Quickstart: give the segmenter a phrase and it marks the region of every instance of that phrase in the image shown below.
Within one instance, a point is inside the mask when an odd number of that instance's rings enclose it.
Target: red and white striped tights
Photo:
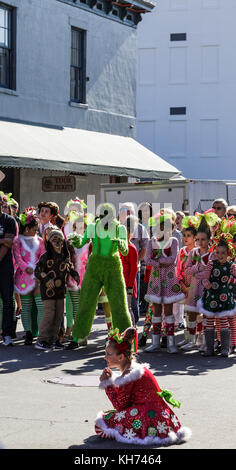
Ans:
[[[231,334],[231,346],[236,346],[236,315],[235,315],[231,317],[215,318],[217,319],[213,318],[208,317],[206,320],[206,329],[210,329],[214,328],[214,325],[216,325],[217,337],[220,342],[220,333],[221,329],[226,329],[230,328]]]

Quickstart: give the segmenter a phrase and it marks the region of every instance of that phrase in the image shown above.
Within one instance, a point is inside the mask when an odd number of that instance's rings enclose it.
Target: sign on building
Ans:
[[[51,176],[49,177],[43,177],[42,180],[42,190],[45,192],[72,192],[76,190],[76,180],[74,176]]]

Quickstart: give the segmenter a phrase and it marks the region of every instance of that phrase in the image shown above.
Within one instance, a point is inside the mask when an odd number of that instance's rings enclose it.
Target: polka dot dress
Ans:
[[[186,297],[181,291],[180,285],[176,275],[176,262],[178,250],[178,240],[172,236],[165,245],[161,248],[160,244],[156,239],[152,239],[149,241],[147,257],[147,264],[150,264],[152,267],[146,296],[145,297],[146,301],[159,304],[168,304],[181,301]]]

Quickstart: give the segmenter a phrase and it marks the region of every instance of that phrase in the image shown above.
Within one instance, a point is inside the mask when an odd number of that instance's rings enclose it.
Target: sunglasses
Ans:
[[[224,207],[220,206],[213,206],[212,208],[216,210],[221,210],[226,209]]]

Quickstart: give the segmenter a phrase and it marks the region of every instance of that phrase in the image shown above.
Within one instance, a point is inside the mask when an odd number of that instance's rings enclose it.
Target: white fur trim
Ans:
[[[31,250],[24,239],[27,238],[22,235],[19,235],[18,237],[23,248],[26,252],[30,253],[30,260],[28,266],[32,268],[34,270],[37,262],[36,257],[36,253],[38,250],[40,246],[40,242],[38,236],[32,237],[33,241],[33,246]]]
[[[165,316],[165,323],[167,324],[171,324],[175,322],[175,318],[174,315],[168,315],[170,316]]]
[[[35,284],[36,283],[32,284],[25,289],[24,290],[20,290],[15,284],[14,286],[14,291],[15,291],[23,296],[28,294],[33,291],[35,287]]]
[[[124,376],[113,373],[111,378],[104,381],[100,382],[99,388],[104,389],[108,387],[109,386],[114,386],[119,387],[125,385],[129,383],[137,380],[141,378],[145,371],[145,368],[149,369],[150,365],[146,363],[141,364],[137,363],[133,363],[132,366],[131,371],[125,375]]]
[[[158,303],[158,304],[162,303],[162,297],[159,297],[154,295],[146,294],[145,296],[145,300],[148,302],[154,303]]]
[[[122,436],[117,430],[113,428],[109,428],[102,417],[104,412],[99,412],[95,421],[95,425],[101,428],[104,432],[108,438],[112,438],[119,442],[127,444],[148,445],[154,445],[152,444],[163,446],[167,446],[172,444],[186,441],[190,439],[192,435],[192,431],[186,427],[181,427],[177,432],[171,431],[166,438],[155,437],[151,437],[147,436],[143,439],[137,438],[128,439]]]
[[[175,238],[176,237],[171,237],[166,241],[168,242],[165,242],[163,246],[161,243],[155,238],[157,237],[152,237],[152,239],[156,244],[158,248],[162,250],[162,254],[165,258],[166,257],[168,256],[164,253],[164,249],[169,248],[171,247],[172,243]]]
[[[208,253],[209,256],[208,259],[209,262],[211,254],[209,255],[209,252],[207,252],[202,255],[201,256],[200,249],[197,247],[193,249],[192,252],[194,256],[199,256],[201,257],[201,261],[200,262],[204,267],[207,266],[208,261],[206,264],[203,259]]]
[[[163,302],[164,304],[177,303],[182,300],[185,299],[185,294],[183,293],[181,293],[175,296],[167,297],[163,297]]]
[[[35,264],[30,263],[29,262],[28,267],[33,269],[34,271],[35,267]]]
[[[185,295],[184,293],[180,293],[174,296],[168,297],[165,296],[161,297],[159,297],[154,295],[146,294],[145,296],[145,300],[149,302],[160,304],[164,304],[177,303],[185,299]]]
[[[105,389],[109,386],[114,386],[114,383],[115,379],[119,377],[119,374],[112,372],[112,376],[108,379],[101,382],[100,381],[99,388],[100,389]]]
[[[69,288],[67,285],[67,290],[70,291],[79,291],[80,289],[80,287],[78,286],[72,286],[71,284]]]
[[[157,324],[155,323],[160,323],[161,321],[160,317],[158,316],[154,316],[153,314],[152,319],[152,323]]]
[[[195,306],[190,306],[186,304],[184,306],[184,311],[187,312],[194,312],[198,313],[198,309],[199,310],[197,305]]]
[[[220,312],[212,312],[205,309],[204,310],[202,299],[199,299],[197,303],[198,311],[206,316],[212,318],[212,317],[221,318],[228,316],[226,317],[231,317],[235,315],[236,311],[236,304],[235,307],[231,310],[224,310]]]

